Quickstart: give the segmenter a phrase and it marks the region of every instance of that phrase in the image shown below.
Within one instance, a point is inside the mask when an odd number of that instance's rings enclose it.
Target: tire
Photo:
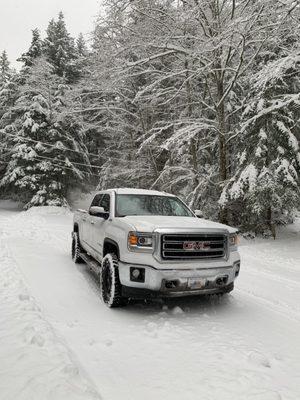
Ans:
[[[225,287],[225,288],[222,294],[226,294],[229,293],[234,290],[234,282],[231,283]]]
[[[110,308],[125,306],[127,304],[128,300],[122,296],[122,286],[119,279],[118,264],[118,260],[117,256],[113,253],[109,253],[104,257],[102,261],[102,265],[100,277],[100,286],[102,299],[105,304]]]
[[[71,252],[72,258],[75,263],[82,263],[83,261],[81,257],[80,258],[80,253],[84,252],[83,251],[80,244],[78,232],[73,232],[72,239],[72,245]]]

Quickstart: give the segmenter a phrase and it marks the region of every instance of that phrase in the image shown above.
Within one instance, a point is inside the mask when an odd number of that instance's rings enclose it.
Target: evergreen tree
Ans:
[[[0,122],[7,109],[11,104],[12,96],[11,88],[12,90],[12,81],[15,77],[15,73],[10,67],[10,63],[8,59],[6,51],[3,51],[0,57]],[[1,129],[1,122],[0,127]]]
[[[53,73],[53,67],[42,58],[38,58],[34,63],[24,85],[20,88],[20,95],[13,108],[16,117],[12,124],[8,125],[4,129],[4,133],[11,137],[12,156],[0,185],[22,195],[22,199],[27,201],[27,207],[35,205],[65,205],[68,188],[83,181],[84,175],[81,171],[89,171],[80,165],[79,169],[76,163],[88,163],[78,121],[69,120],[65,115],[66,99],[66,88],[61,79]]]
[[[31,44],[27,52],[22,54],[22,56],[17,60],[24,63],[24,67],[31,67],[36,59],[42,55],[42,41],[40,37],[40,34],[38,29],[34,29],[33,31],[32,29],[32,39]]]
[[[11,70],[10,69],[10,64],[7,55],[7,54],[5,50],[1,53],[0,58],[0,89],[6,83],[9,78]]]
[[[76,41],[76,48],[77,52],[80,57],[86,57],[88,55],[88,51],[84,37],[82,33],[80,33]]]
[[[57,21],[51,20],[46,31],[47,35],[44,41],[43,48],[43,53],[46,57],[47,61],[54,66],[57,75],[66,79],[68,83],[76,81],[78,78],[78,71],[75,64],[77,57],[76,47],[73,39],[68,32],[66,26],[63,13],[60,11]]]
[[[82,78],[86,68],[87,68],[89,59],[89,53],[84,37],[82,33],[80,33],[76,41],[76,58],[72,63],[73,77],[73,81],[77,82]]]
[[[253,89],[248,101],[248,105],[244,111],[239,141],[239,148],[237,172],[224,189],[221,201],[222,205],[226,204],[230,206],[236,221],[241,220],[243,229],[252,229],[259,233],[269,228],[275,239],[276,234],[275,226],[298,207],[300,199],[300,158],[299,145],[295,135],[299,130],[300,113],[299,109],[300,101],[300,80],[298,74],[300,63],[300,53],[289,51],[289,54],[269,63],[253,77],[252,84]]]
[[[11,70],[7,55],[4,50],[0,57],[0,180],[3,175],[5,171],[7,163],[9,159],[10,155],[10,148],[8,143],[7,136],[3,133],[2,128],[11,122],[13,117],[10,109],[14,103],[17,94],[17,84],[16,75],[15,71]]]

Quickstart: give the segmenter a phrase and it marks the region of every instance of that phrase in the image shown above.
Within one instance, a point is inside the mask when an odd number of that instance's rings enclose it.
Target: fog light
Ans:
[[[226,285],[228,281],[228,276],[226,275],[227,276],[222,276],[217,278],[216,281],[216,285],[219,286]]]
[[[130,280],[134,282],[145,282],[145,270],[144,268],[140,268],[130,267]]]
[[[140,273],[141,272],[137,269],[133,269],[132,274],[132,276],[136,279],[139,277]]]
[[[173,280],[171,281],[166,281],[165,283],[165,287],[168,289],[175,289],[177,286],[178,288],[179,282],[178,280]]]

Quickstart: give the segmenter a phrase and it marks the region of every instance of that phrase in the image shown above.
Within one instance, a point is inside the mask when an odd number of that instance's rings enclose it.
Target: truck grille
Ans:
[[[161,255],[163,259],[210,259],[221,258],[226,255],[227,239],[225,235],[221,234],[204,234],[164,234],[161,238]]]

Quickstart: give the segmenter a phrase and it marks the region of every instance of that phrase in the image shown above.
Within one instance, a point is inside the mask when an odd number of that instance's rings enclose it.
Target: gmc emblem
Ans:
[[[195,241],[185,241],[187,242],[183,242],[183,249],[188,251],[201,250],[205,250],[210,249],[210,244],[209,242]]]

